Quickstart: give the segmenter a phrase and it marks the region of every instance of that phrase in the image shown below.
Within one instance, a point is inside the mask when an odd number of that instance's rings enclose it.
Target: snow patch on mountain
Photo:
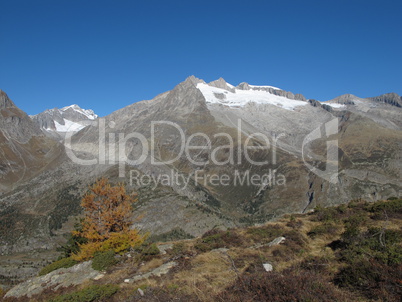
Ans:
[[[284,97],[272,94],[267,91],[259,90],[247,90],[235,89],[235,92],[231,92],[224,89],[213,87],[203,83],[198,83],[197,87],[201,92],[205,98],[207,103],[218,104],[225,105],[231,107],[244,107],[247,103],[268,104],[277,106],[287,110],[294,110],[298,106],[304,106],[308,103],[298,100],[294,100]],[[275,87],[267,86],[256,86],[248,85],[251,87],[264,87],[276,89],[280,89]]]
[[[64,119],[64,125],[60,124],[56,121],[54,121],[54,122],[56,129],[57,132],[76,132],[86,127],[86,126],[79,123]],[[47,129],[45,130],[52,131],[52,129],[51,129]]]
[[[254,88],[270,88],[276,90],[282,90],[282,89],[272,86],[266,86],[254,85],[250,85],[249,83],[249,87]]]
[[[78,106],[79,105],[74,104],[73,105],[67,106],[60,109],[60,111],[66,112],[69,109],[74,110],[74,111],[79,113],[85,116],[89,119],[91,120],[95,120],[98,116],[95,114],[93,110],[89,109],[83,109]]]
[[[321,104],[325,104],[331,106],[333,108],[338,108],[336,109],[341,108],[345,108],[346,106],[347,105],[336,103],[332,103],[324,102]]]

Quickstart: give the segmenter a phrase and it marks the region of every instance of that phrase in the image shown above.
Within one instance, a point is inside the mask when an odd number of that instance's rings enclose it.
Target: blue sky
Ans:
[[[60,107],[76,103],[103,116],[134,102],[152,98],[159,93],[169,90],[190,75],[194,75],[208,82],[222,77],[235,86],[242,81],[257,85],[271,85],[323,101],[328,100],[345,93],[351,93],[361,97],[374,96],[389,92],[402,93],[402,1],[230,1],[171,1],[35,0],[0,0],[0,86],[18,106],[29,114],[35,114],[49,108]]]

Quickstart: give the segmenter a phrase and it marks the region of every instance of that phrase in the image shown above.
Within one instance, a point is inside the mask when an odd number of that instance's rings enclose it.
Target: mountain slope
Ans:
[[[5,92],[0,90],[0,192],[5,192],[12,188],[36,175],[61,152],[61,146],[52,140],[44,137],[39,127],[22,111],[9,99]]]
[[[323,208],[319,207],[309,214],[287,215],[276,221],[253,227],[232,229],[226,231],[214,229],[195,239],[165,242],[164,238],[157,238],[114,259],[117,265],[98,257],[91,262],[81,263],[69,268],[55,269],[62,266],[61,260],[41,270],[41,276],[32,278],[8,291],[5,297],[22,301],[26,298],[41,300],[59,299],[71,301],[80,294],[101,292],[102,288],[108,295],[108,301],[204,301],[378,301],[399,301],[402,291],[400,285],[402,258],[402,198],[372,203],[360,200],[336,207]],[[102,272],[95,271],[96,264],[107,268]],[[154,248],[151,256],[148,252],[150,247]]]

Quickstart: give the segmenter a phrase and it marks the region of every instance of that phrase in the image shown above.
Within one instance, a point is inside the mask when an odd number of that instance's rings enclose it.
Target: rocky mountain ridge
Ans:
[[[70,132],[76,132],[82,129],[87,126],[92,122],[96,120],[98,117],[93,110],[80,108],[78,105],[74,104],[74,105],[67,106],[60,109],[56,108],[46,110],[36,115],[30,116],[33,121],[37,124],[44,133],[46,135],[57,138],[64,137],[65,133]]]

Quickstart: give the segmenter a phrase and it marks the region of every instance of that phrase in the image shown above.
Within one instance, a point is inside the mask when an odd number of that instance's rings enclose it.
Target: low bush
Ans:
[[[56,249],[62,253],[61,258],[67,258],[75,254],[79,253],[81,244],[82,245],[88,243],[88,240],[80,235],[80,232],[82,232],[82,227],[81,222],[79,222],[74,225],[74,232],[69,234],[67,238],[67,242],[63,245]]]
[[[363,199],[354,199],[349,202],[347,206],[350,209],[355,209],[353,210],[363,209],[367,206],[368,202]]]
[[[61,259],[56,261],[46,266],[40,270],[39,275],[40,276],[46,275],[47,274],[55,270],[62,268],[68,268],[73,266],[78,263],[78,262],[74,260],[71,258],[63,258]]]
[[[253,241],[258,242],[268,242],[278,237],[283,235],[283,229],[281,226],[274,224],[276,225],[269,225],[258,227],[251,227],[247,229],[246,233],[250,236]]]
[[[293,229],[300,229],[303,225],[303,221],[299,219],[297,219],[292,215],[291,214],[289,221],[290,222],[287,222],[286,226],[287,226]]]
[[[218,301],[272,301],[322,301],[326,302],[339,301],[350,301],[350,297],[346,295],[326,280],[320,275],[310,271],[306,271],[296,272],[292,269],[288,269],[283,272],[259,272],[243,275],[216,297]]]
[[[400,301],[400,297],[402,297],[402,288],[401,284],[402,276],[402,265],[390,266],[386,265],[375,260],[371,259],[372,260],[362,260],[351,263],[340,270],[335,279],[335,283],[341,287],[345,287],[351,290],[356,290],[358,291],[367,298],[377,301]]]
[[[301,268],[308,271],[323,272],[324,272],[328,271],[330,264],[330,262],[328,258],[320,256],[308,256],[299,264],[300,268]]]
[[[109,251],[95,253],[92,263],[92,268],[99,271],[103,271],[108,269],[110,267],[117,263],[117,261],[115,258],[115,254],[113,250],[109,250]]]
[[[49,301],[54,302],[72,302],[70,301],[79,302],[85,302],[98,301],[108,299],[114,295],[120,288],[116,285],[93,285],[85,288],[79,291],[67,294],[62,295]]]
[[[402,217],[402,199],[392,199],[388,201],[381,201],[375,202],[375,203],[368,206],[368,210],[373,213],[374,213],[374,217],[372,218],[378,219],[382,219],[390,217]]]
[[[298,249],[305,247],[307,243],[306,237],[299,232],[295,230],[291,230],[283,233],[283,237],[287,238],[286,239],[283,245],[293,248]]]
[[[277,246],[271,247],[273,259],[278,262],[285,261],[291,261],[296,257],[300,256],[308,251],[308,248],[306,238],[301,234],[295,230],[291,230],[283,233],[283,237],[285,237],[285,242]]]
[[[159,255],[160,254],[160,250],[159,249],[155,243],[153,243],[144,247],[141,252],[142,255],[151,256]]]
[[[137,254],[136,258],[140,261],[148,261],[157,256],[160,254],[160,251],[158,247],[155,243],[151,243],[149,242],[147,243],[143,243],[142,245],[138,246],[133,249]]]
[[[130,299],[124,301],[149,302],[181,301],[190,302],[198,302],[203,301],[198,298],[196,294],[190,294],[180,290],[180,288],[176,288],[180,285],[173,284],[169,284],[169,285],[161,287],[147,287],[146,290],[143,290],[145,296],[139,295],[137,288],[131,295]]]
[[[178,256],[183,255],[186,251],[186,245],[182,242],[178,242],[180,243],[175,243],[172,248],[170,252],[173,256]]]
[[[205,233],[202,238],[198,239],[194,246],[196,250],[202,252],[206,252],[214,249],[227,247],[234,246],[241,246],[243,242],[242,238],[233,231],[228,231],[212,230]]]
[[[312,238],[316,238],[317,236],[328,235],[326,234],[332,235],[337,233],[340,227],[332,223],[322,223],[324,224],[320,224],[312,228],[307,234],[308,236]]]
[[[176,228],[166,233],[155,235],[150,236],[149,241],[152,242],[164,242],[178,240],[187,239],[191,239],[195,237],[190,234],[186,233],[183,229],[179,228]]]
[[[331,221],[335,221],[337,217],[338,217],[340,213],[339,212],[336,208],[332,207],[325,208],[321,206],[317,206],[315,209],[314,213],[315,215],[315,221],[326,222]]]
[[[366,216],[362,221],[361,216],[356,215],[345,221],[346,229],[337,245],[337,258],[345,264],[335,278],[336,285],[357,291],[369,299],[383,301],[399,301],[402,294],[402,230],[394,229],[388,229],[377,227],[361,228],[365,223]],[[367,207],[372,211],[382,210],[386,207],[394,207],[391,205],[387,205],[392,202],[380,202]]]

